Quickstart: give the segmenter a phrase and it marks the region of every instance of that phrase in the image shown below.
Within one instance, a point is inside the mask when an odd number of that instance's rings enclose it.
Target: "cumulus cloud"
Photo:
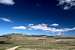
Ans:
[[[29,28],[37,30],[37,29],[44,30],[48,29],[47,26],[47,24],[37,24],[39,25],[34,25],[28,26]]]
[[[30,24],[26,26],[18,26],[12,27],[12,29],[21,30],[35,30],[39,31],[37,30],[45,31],[49,32],[54,33],[58,36],[60,36],[64,35],[64,32],[73,31],[75,30],[75,27],[71,28],[59,28],[53,27],[47,24],[35,24],[37,25],[33,24]],[[55,25],[57,24],[53,25],[53,26],[57,26]]]
[[[75,30],[75,27],[71,28],[61,28],[61,29],[53,27],[50,27],[46,24],[40,24],[36,25],[33,25],[29,26],[29,28],[37,30],[41,30],[53,32],[65,32]],[[59,26],[56,24],[54,25],[52,26]]]
[[[16,3],[12,0],[0,0],[1,5],[2,4],[9,5],[14,5]]]
[[[12,29],[21,30],[25,30],[27,28],[24,26],[14,26],[16,27],[12,27]]]
[[[54,28],[50,28],[52,29],[48,31],[57,32],[66,32],[70,31],[75,30],[75,28],[64,28],[60,29]]]
[[[70,31],[75,30],[75,27],[71,28],[61,28],[61,29],[53,27],[49,27],[48,24],[41,24],[33,25],[35,24],[30,24],[27,26],[23,26],[13,27],[13,29],[18,29],[27,30],[25,29],[30,30],[40,30],[52,32],[66,32]]]
[[[0,18],[0,20],[7,22],[11,22],[11,20],[7,18]]]
[[[73,7],[74,5],[75,7],[75,0],[57,0],[59,1],[58,6],[63,6],[63,9],[66,10],[67,10]]]

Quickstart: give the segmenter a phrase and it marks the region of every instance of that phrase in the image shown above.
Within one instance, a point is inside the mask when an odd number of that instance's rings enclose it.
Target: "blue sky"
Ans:
[[[8,1],[2,0],[4,1],[0,1],[0,33],[1,35],[4,34],[15,32],[23,33],[33,35],[31,34],[36,35],[55,35],[59,33],[60,32],[64,32],[64,35],[69,36],[75,36],[75,21],[74,23],[75,19],[75,11],[74,7],[67,10],[65,10],[61,7],[63,6],[57,6],[58,3],[60,3],[56,0],[6,0]]]

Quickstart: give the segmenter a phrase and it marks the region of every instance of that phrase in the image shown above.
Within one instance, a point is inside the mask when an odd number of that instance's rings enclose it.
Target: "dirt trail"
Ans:
[[[8,49],[5,50],[15,50],[21,46],[16,46]]]

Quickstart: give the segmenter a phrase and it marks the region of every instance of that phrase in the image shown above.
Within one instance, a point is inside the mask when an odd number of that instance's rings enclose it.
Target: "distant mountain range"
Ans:
[[[20,36],[31,37],[47,37],[58,38],[65,38],[63,39],[67,38],[71,38],[71,39],[75,38],[75,37],[70,36],[72,37],[66,36],[54,36],[42,35],[27,35],[20,33],[9,33],[11,34],[7,34],[0,36],[1,37],[13,36]]]

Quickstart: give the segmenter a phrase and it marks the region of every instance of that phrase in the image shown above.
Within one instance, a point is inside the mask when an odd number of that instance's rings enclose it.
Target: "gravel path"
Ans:
[[[21,46],[16,46],[8,49],[5,50],[15,50]]]

